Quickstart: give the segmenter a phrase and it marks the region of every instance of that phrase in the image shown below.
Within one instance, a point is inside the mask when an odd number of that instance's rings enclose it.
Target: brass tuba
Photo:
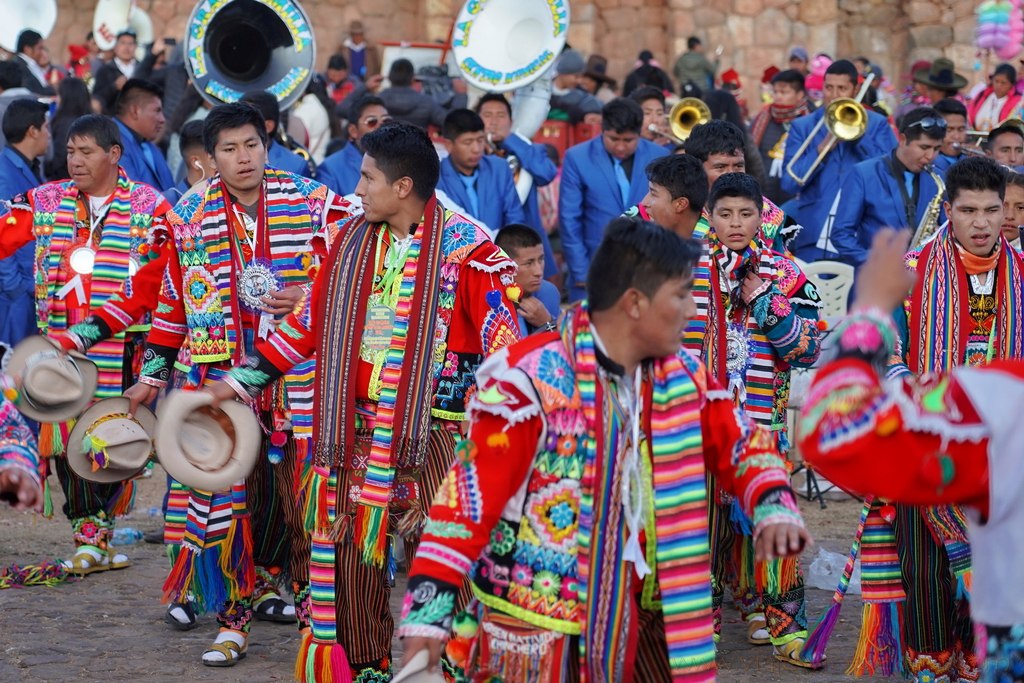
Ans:
[[[206,100],[214,104],[238,101],[247,91],[264,90],[276,96],[283,111],[302,96],[314,72],[315,44],[312,26],[305,12],[296,0],[201,0],[194,9],[187,25],[184,43],[186,69],[195,87]]]
[[[667,117],[671,135],[677,142],[683,142],[688,138],[694,127],[709,122],[712,117],[711,112],[706,103],[697,98],[688,97],[682,99],[672,107]]]
[[[4,0],[3,5],[3,22],[0,22],[0,47],[12,54],[16,52],[17,40],[22,31],[29,29],[35,30],[45,38],[51,33],[56,23],[58,11],[57,0]]]
[[[930,201],[914,233],[911,243],[911,249],[918,248],[930,240],[938,229],[939,225],[938,221],[940,214],[945,193],[945,186],[943,180],[939,174],[935,172],[932,166],[927,166],[926,170],[937,185],[937,190],[935,195]]]

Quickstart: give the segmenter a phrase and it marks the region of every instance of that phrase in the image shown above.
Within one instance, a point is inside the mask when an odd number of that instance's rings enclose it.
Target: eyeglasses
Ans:
[[[915,127],[921,127],[926,133],[930,130],[938,129],[944,131],[947,129],[947,123],[945,119],[940,117],[926,117],[908,125],[907,129]]]
[[[368,127],[372,128],[376,128],[376,127],[392,120],[392,117],[388,116],[379,117],[377,116],[371,116],[363,119],[363,124]]]

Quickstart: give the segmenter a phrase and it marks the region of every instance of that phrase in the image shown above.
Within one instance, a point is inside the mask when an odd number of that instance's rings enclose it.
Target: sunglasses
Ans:
[[[392,117],[388,116],[379,117],[375,116],[371,116],[363,119],[363,124],[369,127],[374,128],[392,120]]]
[[[908,125],[907,128],[920,127],[925,131],[934,130],[934,129],[945,130],[947,127],[947,123],[945,119],[940,117],[926,117]]]

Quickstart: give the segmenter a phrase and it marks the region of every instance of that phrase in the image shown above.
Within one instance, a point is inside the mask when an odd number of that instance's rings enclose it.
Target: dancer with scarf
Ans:
[[[139,288],[116,307],[100,307],[72,337],[80,349],[119,331],[127,322],[155,308],[139,383],[126,392],[133,406],[150,403],[174,376],[175,384],[193,390],[222,376],[232,361],[251,355],[255,341],[270,334],[277,319],[298,303],[320,256],[326,255],[327,223],[348,216],[347,205],[321,184],[266,166],[266,132],[258,112],[244,104],[229,104],[212,108],[204,123],[204,146],[217,163],[219,174],[182,199],[169,216],[174,236],[158,259],[139,272]],[[307,625],[309,537],[304,531],[296,495],[311,426],[309,400],[312,366],[303,366],[273,386],[252,404],[265,429],[264,452],[252,474],[226,491],[199,491],[173,481],[164,532],[173,566],[163,590],[171,602],[165,618],[173,627],[186,631],[196,624],[195,610],[217,609],[221,631],[201,659],[208,666],[231,666],[245,655],[247,635],[253,618]],[[281,575],[291,576],[298,608],[292,608],[277,593]]]
[[[448,634],[445,666],[454,670],[456,680],[702,682],[715,679],[705,472],[714,472],[755,521],[759,555],[796,556],[808,539],[771,434],[740,415],[696,359],[680,349],[680,337],[695,308],[689,286],[700,245],[649,222],[620,217],[610,224],[592,262],[587,286],[588,300],[567,312],[560,331],[536,335],[492,357],[479,370],[480,389],[473,399],[470,432],[432,507],[424,538],[411,569],[401,628],[407,659],[425,647],[436,664]],[[460,585],[469,576],[475,598],[464,612],[456,614]]]
[[[132,294],[138,268],[155,258],[168,235],[164,216],[171,208],[155,188],[130,180],[119,165],[123,145],[115,123],[104,117],[90,115],[78,118],[69,129],[68,166],[73,179],[45,184],[11,201],[10,212],[0,217],[0,258],[5,258],[27,243],[35,243],[34,269],[37,323],[39,332],[62,340],[68,348],[67,335],[74,329],[88,335],[88,325],[82,325],[91,308],[106,304],[116,309],[120,300]],[[71,523],[76,551],[64,564],[69,571],[81,575],[131,566],[124,553],[112,554],[109,548],[116,517],[129,511],[134,494],[131,481],[108,484],[90,483],[73,472],[63,454],[72,423],[46,423],[40,427],[40,452],[56,471],[66,501],[62,509]],[[119,334],[89,349],[88,357],[100,370],[95,399],[118,396],[133,379],[142,333],[149,326],[135,316],[125,319]]]
[[[792,121],[813,111],[813,104],[807,98],[803,74],[793,68],[776,73],[770,80],[774,100],[761,110],[751,123],[751,134],[754,143],[761,155],[764,167],[768,171],[764,186],[764,193],[774,204],[781,204],[791,199],[794,195],[781,189],[781,180],[783,172],[783,160],[787,136]]]
[[[732,173],[721,176],[711,189],[708,205],[711,222],[706,244],[694,274],[694,295],[698,311],[686,331],[684,346],[701,356],[715,379],[727,388],[728,395],[749,418],[773,431],[779,451],[785,455],[789,447],[786,431],[791,366],[810,367],[818,357],[821,333],[818,318],[820,300],[816,290],[792,260],[767,247],[761,229],[761,192],[756,180],[746,174]],[[715,581],[716,632],[720,627],[720,613],[728,567],[732,566],[734,597],[748,624],[748,640],[756,645],[773,644],[775,658],[800,667],[812,666],[799,655],[807,635],[803,580],[795,559],[767,563],[754,561],[750,521],[733,497],[718,489],[713,478],[709,485],[716,497],[710,509],[712,538],[712,563]]]
[[[311,354],[317,353],[313,450],[314,483],[308,512],[313,520],[312,583],[312,631],[304,637],[295,672],[302,682],[390,680],[393,625],[389,604],[394,542],[404,541],[408,558],[414,554],[429,505],[453,459],[468,396],[475,386],[474,374],[483,357],[518,339],[518,321],[505,291],[515,292],[515,264],[467,219],[444,208],[434,196],[440,166],[428,136],[414,125],[394,123],[363,137],[362,179],[356,190],[365,214],[340,226],[328,259],[307,298],[253,354],[211,390],[219,399],[258,397],[266,385]]]

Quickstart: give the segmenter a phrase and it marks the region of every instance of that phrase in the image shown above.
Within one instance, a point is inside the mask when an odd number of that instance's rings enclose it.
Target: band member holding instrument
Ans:
[[[941,148],[947,129],[947,121],[929,106],[909,111],[901,120],[898,147],[891,153],[859,163],[841,186],[842,195],[829,240],[837,247],[838,259],[857,267],[866,259],[875,232],[884,227],[916,229],[932,205],[942,202],[941,189],[929,167]]]
[[[644,114],[643,126],[641,132],[642,138],[671,150],[675,147],[676,142],[668,136],[671,132],[669,128],[665,107],[666,103],[664,92],[652,86],[642,86],[632,91],[628,97],[640,104]]]
[[[342,149],[326,157],[317,170],[317,180],[343,197],[353,193],[360,178],[360,170],[363,154],[361,147],[361,138],[392,119],[383,100],[373,95],[367,95],[352,105],[351,112],[353,117],[347,126],[348,142]]]
[[[834,201],[838,191],[856,163],[889,153],[896,145],[897,141],[884,116],[865,109],[866,122],[864,134],[856,140],[838,142],[822,122],[829,105],[839,98],[851,98],[855,95],[858,76],[856,68],[849,60],[837,60],[826,69],[824,80],[824,105],[812,114],[793,120],[785,146],[784,166],[786,170],[781,179],[781,190],[798,196],[782,206],[803,228],[792,244],[792,253],[798,258],[807,262],[836,256],[835,248],[822,239],[827,224],[835,212]],[[815,131],[805,153],[796,159],[794,154]],[[832,146],[819,165],[813,166],[815,159],[828,145]],[[804,183],[797,181],[806,176]]]
[[[946,120],[946,134],[941,148],[932,165],[934,170],[941,175],[954,163],[964,155],[963,148],[967,142],[967,108],[961,101],[951,98],[945,98],[934,105],[934,110]]]

